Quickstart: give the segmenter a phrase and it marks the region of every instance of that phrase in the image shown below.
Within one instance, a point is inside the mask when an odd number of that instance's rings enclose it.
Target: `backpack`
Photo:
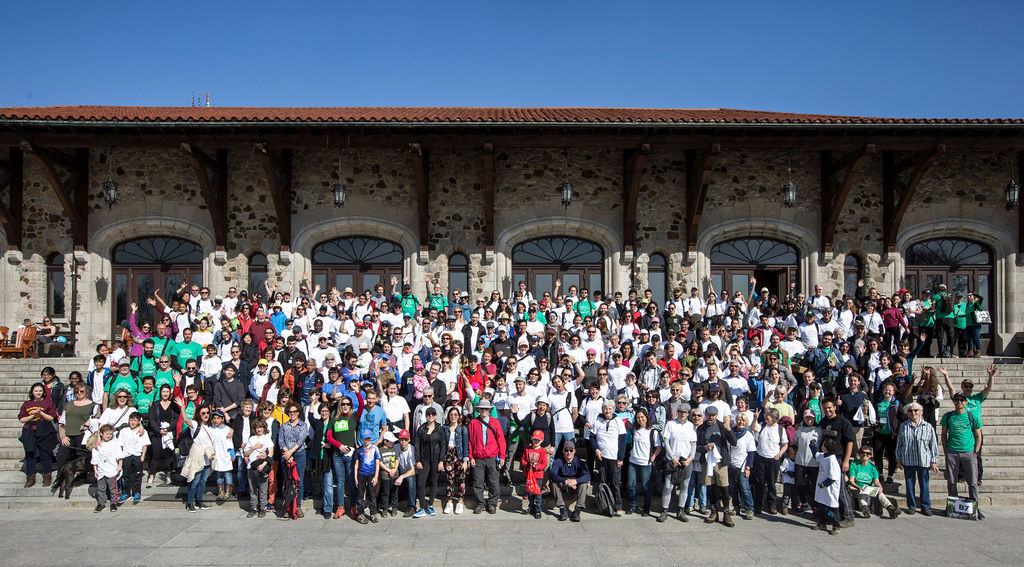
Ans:
[[[948,294],[944,293],[939,294],[939,300],[935,304],[935,308],[937,312],[942,313],[948,313],[952,312],[952,308],[950,307],[949,302]]]
[[[594,496],[598,506],[598,512],[611,518],[614,515],[615,507],[613,494],[608,484],[602,480],[595,486]]]

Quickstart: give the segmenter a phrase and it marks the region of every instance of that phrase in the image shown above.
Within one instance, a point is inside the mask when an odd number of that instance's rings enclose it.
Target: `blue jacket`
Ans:
[[[575,479],[579,484],[591,482],[591,475],[584,461],[579,458],[574,458],[571,463],[567,463],[563,458],[559,457],[553,461],[550,471],[550,476],[551,480],[557,483],[563,483],[568,479]]]
[[[454,447],[456,451],[456,456],[463,461],[469,461],[468,438],[468,430],[465,425],[458,425],[453,433],[450,428],[447,424],[442,428],[445,434],[446,448],[454,434]]]

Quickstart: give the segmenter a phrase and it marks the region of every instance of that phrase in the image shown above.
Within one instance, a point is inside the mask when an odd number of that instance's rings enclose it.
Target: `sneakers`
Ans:
[[[831,529],[828,533],[831,535],[835,536],[839,535],[841,527],[836,526]]]
[[[117,501],[117,505],[120,505],[124,503],[128,498],[128,494],[127,493],[123,493],[119,495],[118,496]]]
[[[210,506],[203,501],[201,501],[195,506],[200,510],[210,510],[211,508]]]
[[[459,502],[455,504],[454,510],[454,514],[462,514],[464,511],[464,506],[462,502]]]
[[[454,508],[452,502],[448,501],[445,505],[443,509],[443,514],[450,514],[452,513]]]
[[[662,511],[660,515],[656,518],[657,523],[662,523],[666,521],[668,517],[668,515],[666,511]]]
[[[152,488],[154,480],[154,478],[153,476],[149,476],[146,483],[146,488]]]
[[[264,510],[260,510],[257,515],[257,517],[261,519],[266,517],[266,511]]]
[[[118,507],[117,504],[112,502],[110,506],[110,511],[112,512],[116,512]]]
[[[492,515],[496,514],[496,506],[494,505],[489,505],[487,508],[487,513]]]
[[[685,523],[689,521],[687,514],[682,510],[679,510],[676,515],[676,519],[684,523]]]
[[[536,519],[540,519],[543,517],[542,516],[541,512],[537,511],[534,511],[532,514],[533,518]]]
[[[398,515],[398,511],[397,508],[393,507],[390,508],[390,513],[391,517],[395,517]]]
[[[751,510],[745,510],[741,513],[741,517],[745,520],[752,520],[753,518],[753,511]]]
[[[928,508],[921,508],[920,512],[922,516],[924,516],[929,517],[933,515],[932,511]]]
[[[132,500],[132,504],[135,505],[139,504],[141,500],[141,495],[137,493],[135,495],[134,493]]]
[[[410,506],[403,515],[404,518],[411,518],[415,516],[416,511],[412,508]]]
[[[433,506],[430,506],[426,509],[427,513],[431,516],[436,516],[437,514]]]
[[[860,509],[860,512],[863,518],[870,518],[871,514],[869,507],[866,505],[862,505]]]
[[[247,519],[251,519],[257,515],[257,511],[251,509],[247,512],[246,517]]]
[[[427,511],[423,509],[420,509],[416,511],[412,517],[415,518],[421,518],[426,516],[427,515]]]
[[[345,516],[345,510],[343,506],[339,506],[336,510],[332,517],[334,519],[339,519]]]
[[[569,516],[567,509],[564,506],[559,509],[558,521],[564,521],[568,520]]]
[[[580,511],[578,508],[573,510],[570,516],[570,521],[575,523],[579,523],[581,521],[580,516]]]
[[[909,507],[906,509],[906,513],[909,515],[914,515],[916,512],[915,508]]]
[[[369,521],[372,523],[378,523],[379,520],[378,519],[377,515],[373,514],[372,513],[369,517]]]
[[[357,522],[364,525],[368,523],[369,521],[365,515],[360,514],[360,515],[355,518]]]
[[[625,515],[631,515],[635,513],[635,508],[631,507],[625,509]]]
[[[106,507],[104,504],[97,504],[97,505],[94,510],[94,513],[98,513],[103,511]]]
[[[196,506],[192,503],[188,503],[185,507],[186,511],[190,513],[194,513],[198,511],[197,510]]]
[[[900,509],[893,505],[890,505],[887,509],[889,516],[890,519],[894,519],[898,517],[900,513]]]
[[[486,509],[486,505],[481,503],[476,506],[473,513],[476,514],[482,514]]]

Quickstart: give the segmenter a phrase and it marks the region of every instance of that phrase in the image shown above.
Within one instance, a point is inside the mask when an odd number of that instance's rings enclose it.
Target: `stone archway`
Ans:
[[[781,219],[741,219],[715,225],[706,230],[698,237],[695,270],[696,281],[690,283],[700,288],[704,285],[704,280],[711,275],[710,251],[714,245],[730,240],[747,237],[761,237],[785,242],[795,247],[799,254],[799,274],[798,288],[805,292],[812,289],[814,285],[823,282],[818,264],[820,244],[820,237],[805,227]],[[706,293],[706,289],[701,290]]]

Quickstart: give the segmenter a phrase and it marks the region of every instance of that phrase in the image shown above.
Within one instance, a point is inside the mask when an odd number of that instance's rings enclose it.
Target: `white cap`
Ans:
[[[397,437],[391,432],[389,431],[384,433],[383,438],[386,442],[387,441],[394,443],[397,442]]]

